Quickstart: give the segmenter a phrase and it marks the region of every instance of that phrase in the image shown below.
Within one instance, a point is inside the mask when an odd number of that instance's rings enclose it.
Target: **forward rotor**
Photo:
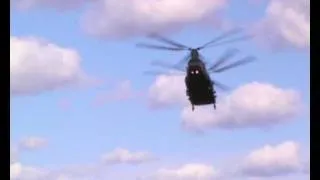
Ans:
[[[239,53],[239,49],[228,49],[218,60],[207,68],[208,73],[211,74],[216,73],[220,73],[237,67],[245,65],[257,59],[253,56],[247,56],[237,61],[235,61],[231,63],[226,64],[229,60],[237,54]],[[167,68],[175,70],[175,72],[165,73],[167,72],[159,71],[150,71],[146,72],[146,74],[153,75],[162,75],[160,74],[169,75],[183,75],[186,73],[186,69],[178,66],[159,61],[154,61],[150,64],[163,68]],[[220,89],[224,91],[226,91],[230,89],[229,87],[215,80],[213,80],[214,85]]]
[[[190,51],[195,50],[199,51],[206,48],[227,44],[239,41],[243,41],[252,38],[252,36],[247,35],[236,38],[231,39],[226,41],[221,41],[233,35],[239,34],[243,30],[240,28],[235,28],[219,36],[204,44],[203,45],[196,48],[189,47],[185,45],[167,38],[162,36],[158,34],[152,34],[148,36],[149,38],[157,40],[166,44],[170,46],[165,46],[157,45],[146,43],[139,43],[135,46],[145,48],[162,50],[177,51],[181,51],[188,50]]]
[[[233,57],[239,53],[239,50],[235,48],[231,48],[233,49],[228,49],[216,62],[212,64],[208,67],[207,68],[208,73],[220,73],[230,69],[244,65],[254,61],[257,59],[253,56],[246,56],[243,58],[239,60],[232,63],[230,63],[226,65],[227,61],[231,60]],[[156,66],[163,68],[172,69],[179,71],[186,72],[185,67],[177,66],[177,64],[175,65],[161,61],[152,61],[151,65]],[[180,62],[184,61],[189,58],[191,57],[188,55],[180,61]],[[202,57],[203,59],[204,61],[204,57]]]

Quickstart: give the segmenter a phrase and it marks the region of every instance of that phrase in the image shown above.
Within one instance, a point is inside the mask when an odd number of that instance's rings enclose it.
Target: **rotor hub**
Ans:
[[[199,58],[199,53],[197,49],[191,49],[191,57],[197,58],[198,56]]]

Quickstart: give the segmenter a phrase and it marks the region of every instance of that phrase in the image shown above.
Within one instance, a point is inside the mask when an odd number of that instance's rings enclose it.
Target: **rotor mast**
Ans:
[[[191,51],[190,56],[191,56],[190,60],[198,60],[199,58],[199,53],[197,49],[191,49]]]

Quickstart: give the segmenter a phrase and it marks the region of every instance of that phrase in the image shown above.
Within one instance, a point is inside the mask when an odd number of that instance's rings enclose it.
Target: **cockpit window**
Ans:
[[[193,66],[188,69],[191,71],[200,71],[201,69],[201,67],[197,66]]]

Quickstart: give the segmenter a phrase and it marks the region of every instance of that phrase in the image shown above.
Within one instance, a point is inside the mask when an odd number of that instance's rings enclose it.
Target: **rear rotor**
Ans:
[[[206,48],[218,46],[227,44],[235,42],[247,40],[253,37],[250,35],[246,35],[235,38],[229,39],[230,40],[221,41],[232,36],[240,33],[243,30],[240,28],[236,28],[229,31],[228,31],[206,43],[201,46],[194,48],[187,46],[183,44],[164,37],[157,34],[152,34],[148,36],[150,38],[161,42],[167,44],[167,46],[150,44],[148,43],[139,43],[135,46],[139,47],[144,48],[161,50],[174,51],[188,51],[190,52],[196,50],[196,51],[200,51]],[[191,58],[190,53],[186,56],[186,57],[182,59],[175,65],[173,66],[183,66]],[[203,56],[199,53],[200,58],[203,60]]]
[[[248,64],[251,62],[255,61],[257,59],[253,56],[246,56],[238,60],[230,63],[226,63],[230,60],[236,55],[239,53],[239,49],[229,49],[225,51],[225,52],[219,59],[212,64],[207,67],[207,72],[210,74],[216,74],[224,72],[228,70]],[[182,75],[186,73],[186,69],[181,67],[170,64],[160,61],[154,61],[150,64],[156,66],[163,68],[170,69],[174,70],[174,72],[170,72],[170,73],[162,71],[147,71],[146,74],[153,75],[159,75],[163,74],[170,75]],[[220,89],[224,91],[226,91],[230,89],[229,87],[215,80],[213,80],[213,84]]]
[[[252,38],[252,36],[250,35],[246,35],[236,38],[231,39],[226,41],[221,41],[233,35],[239,34],[243,30],[240,28],[235,28],[217,37],[206,43],[201,46],[195,48],[189,47],[185,45],[167,38],[159,35],[157,34],[152,34],[147,37],[157,40],[171,46],[165,46],[155,45],[147,43],[138,43],[137,46],[138,47],[153,49],[163,50],[176,51],[181,51],[188,50],[190,51],[195,50],[199,51],[206,48],[227,44],[234,42],[246,40]]]
[[[219,46],[235,42],[247,40],[253,37],[249,35],[242,36],[234,38],[227,40],[223,40],[233,35],[239,34],[243,30],[239,28],[235,28],[227,32],[196,48],[189,47],[185,45],[180,43],[161,36],[157,34],[153,34],[149,35],[149,39],[150,38],[160,41],[168,45],[167,46],[157,45],[146,43],[138,43],[137,47],[147,48],[152,49],[174,51],[200,51],[206,48]],[[220,73],[233,68],[241,66],[253,61],[255,57],[249,56],[244,58],[237,61],[224,66],[222,66],[239,52],[237,49],[229,49],[213,64],[208,67],[207,70],[209,74]],[[185,67],[185,63],[191,59],[191,53],[190,53],[174,65],[158,61],[155,61],[151,64],[157,66],[164,68],[167,68],[175,70],[181,73],[181,72],[186,73]],[[223,90],[229,89],[228,87],[216,81],[212,82],[218,87]],[[145,73],[154,75],[159,74],[167,74],[169,73],[153,72],[149,71]],[[205,62],[205,58],[199,53],[199,58]],[[176,73],[171,73],[169,74],[173,75]]]

